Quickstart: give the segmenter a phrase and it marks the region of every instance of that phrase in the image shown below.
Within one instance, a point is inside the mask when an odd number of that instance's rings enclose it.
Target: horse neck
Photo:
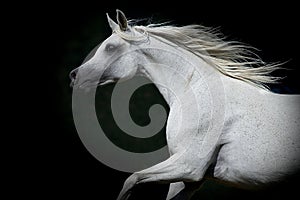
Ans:
[[[155,39],[152,39],[150,43],[143,48],[143,52],[146,57],[145,61],[139,71],[139,72],[147,77],[154,83],[169,105],[172,105],[176,100],[184,99],[183,102],[189,103],[189,95],[201,95],[202,100],[205,101],[209,94],[211,89],[218,85],[214,82],[220,82],[220,78],[221,74],[206,62],[194,54],[186,50],[170,45],[170,43],[165,43]],[[209,88],[208,85],[212,85]]]
[[[205,135],[205,141],[200,150],[203,155],[212,151],[219,140],[223,123],[225,119],[225,97],[223,85],[223,80],[224,76],[213,67],[192,53],[180,48],[173,47],[166,44],[161,44],[151,48],[145,49],[143,53],[148,59],[141,68],[141,72],[149,78],[157,87],[170,107],[168,127],[169,132],[173,134],[184,134],[183,138],[199,138],[194,141],[202,140]],[[197,134],[201,132],[201,137]]]

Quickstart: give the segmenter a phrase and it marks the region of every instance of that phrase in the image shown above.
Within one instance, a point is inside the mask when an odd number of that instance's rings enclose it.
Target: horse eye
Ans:
[[[110,52],[114,50],[116,47],[115,45],[109,44],[107,46],[106,44],[105,51],[106,51]]]

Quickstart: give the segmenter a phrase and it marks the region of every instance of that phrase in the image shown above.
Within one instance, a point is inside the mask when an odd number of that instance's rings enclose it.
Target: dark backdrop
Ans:
[[[297,69],[299,62],[298,50],[299,40],[298,20],[299,16],[296,4],[291,1],[264,3],[260,1],[240,1],[236,3],[227,1],[222,3],[216,1],[192,3],[187,1],[180,1],[166,2],[166,6],[162,6],[160,2],[149,1],[129,2],[101,2],[95,3],[86,1],[78,2],[50,2],[26,4],[30,9],[25,9],[24,20],[20,15],[19,25],[26,33],[26,44],[20,46],[29,54],[25,60],[35,64],[26,69],[30,74],[30,80],[27,84],[32,85],[29,92],[18,91],[23,99],[23,105],[26,109],[26,113],[20,118],[27,124],[35,126],[28,133],[31,141],[25,145],[31,151],[21,154],[21,164],[27,167],[21,170],[21,178],[15,179],[23,189],[21,193],[37,197],[70,198],[82,197],[88,199],[115,199],[124,181],[129,174],[114,170],[97,161],[85,148],[78,137],[72,118],[71,101],[72,90],[69,86],[68,74],[70,70],[80,65],[88,53],[111,33],[106,21],[106,11],[114,18],[116,8],[121,9],[128,17],[133,19],[150,18],[152,22],[172,21],[173,24],[182,25],[196,23],[208,26],[219,27],[224,34],[230,39],[247,43],[261,50],[258,54],[266,61],[272,62],[283,61],[290,61],[284,66],[290,70],[278,72],[274,75],[287,76],[280,85],[271,86],[274,91],[282,93],[299,93],[299,70]],[[250,191],[212,182],[207,183],[194,199],[265,198],[282,198],[292,194],[298,194],[297,187],[297,175],[287,182],[262,191]],[[141,185],[134,191],[132,199],[164,199],[168,187],[164,185],[148,184],[145,186]],[[163,103],[155,88],[150,87],[147,92],[156,94],[152,97]],[[133,113],[146,108],[137,107]],[[27,104],[29,96],[34,99]],[[105,123],[111,123],[108,118]]]

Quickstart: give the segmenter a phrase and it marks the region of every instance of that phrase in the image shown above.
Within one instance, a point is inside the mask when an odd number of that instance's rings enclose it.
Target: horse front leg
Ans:
[[[205,179],[203,177],[203,179],[197,182],[181,182],[171,183],[170,186],[168,194],[166,200],[189,200],[194,194],[202,185],[204,183]]]
[[[166,200],[169,200],[175,196],[182,190],[186,187],[185,186],[184,182],[181,181],[181,182],[170,183],[169,189]]]
[[[200,181],[203,177],[205,171],[201,170],[196,166],[190,162],[186,159],[186,155],[177,153],[173,155],[168,159],[156,165],[141,171],[137,172],[133,174],[126,180],[122,189],[117,199],[118,200],[125,200],[129,198],[131,192],[133,187],[138,184],[142,183],[153,182],[173,183],[178,181],[191,182]]]

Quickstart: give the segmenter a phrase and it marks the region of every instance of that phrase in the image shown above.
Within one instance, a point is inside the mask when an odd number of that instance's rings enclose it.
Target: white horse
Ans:
[[[167,199],[171,199],[181,193],[181,199],[189,199],[198,185],[191,182],[201,183],[208,167],[213,165],[213,178],[219,179],[231,182],[257,185],[277,181],[299,170],[300,154],[300,111],[298,105],[300,101],[300,95],[284,95],[272,93],[264,85],[276,82],[276,78],[269,76],[271,72],[279,67],[275,65],[267,65],[251,52],[247,46],[237,43],[224,41],[215,30],[196,25],[192,25],[179,27],[167,25],[129,26],[125,15],[117,9],[117,23],[108,17],[109,25],[114,33],[102,43],[92,58],[70,74],[74,87],[81,88],[96,87],[107,83],[130,78],[137,74],[146,76],[155,84],[170,107],[166,133],[170,157],[165,161],[144,170],[133,173],[126,181],[119,195],[118,200],[127,199],[136,184],[151,182],[161,182],[170,183]]]

